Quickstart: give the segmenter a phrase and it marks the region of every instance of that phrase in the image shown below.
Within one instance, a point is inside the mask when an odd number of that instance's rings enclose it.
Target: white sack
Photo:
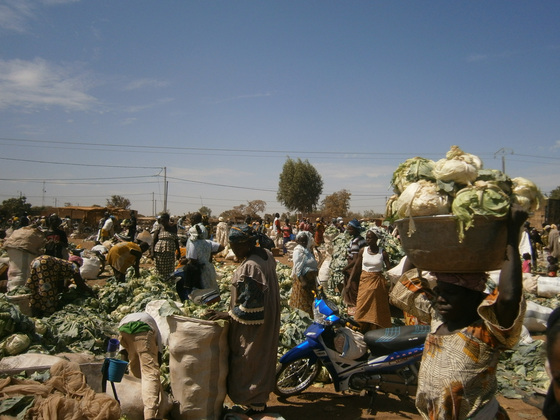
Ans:
[[[553,311],[553,309],[540,305],[532,301],[527,301],[527,307],[524,319],[523,324],[529,331],[534,332],[542,332],[546,331],[546,325],[551,312]]]
[[[16,248],[7,248],[8,255],[10,259],[8,270],[8,282],[7,286],[8,292],[20,286],[24,286],[28,278],[29,278],[31,261],[39,255],[28,252],[28,251]]]
[[[540,276],[538,280],[537,287],[537,296],[542,297],[548,297],[546,298],[557,297],[560,293],[560,277],[544,277]]]
[[[80,274],[83,279],[90,280],[98,279],[97,278],[102,268],[102,264],[99,258],[95,256],[88,258],[83,258],[83,263],[80,269]]]

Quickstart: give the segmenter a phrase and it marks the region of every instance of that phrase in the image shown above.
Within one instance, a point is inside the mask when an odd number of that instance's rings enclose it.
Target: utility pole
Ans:
[[[42,207],[44,207],[45,194],[46,190],[45,185],[45,181],[43,181],[42,196]]]
[[[166,167],[164,167],[164,199],[163,212],[168,212],[167,207],[168,189],[168,185],[166,173]]]
[[[505,157],[506,154],[514,154],[513,150],[508,148],[501,148],[494,154],[494,158],[496,158],[497,155],[501,155],[502,165],[502,171],[505,175],[506,172]]]

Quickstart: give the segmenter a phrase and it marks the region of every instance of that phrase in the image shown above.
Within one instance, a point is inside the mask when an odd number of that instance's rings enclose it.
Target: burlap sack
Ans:
[[[22,228],[15,230],[10,237],[5,240],[4,245],[5,248],[13,248],[27,251],[38,256],[43,253],[43,249],[46,243],[46,238],[43,232],[36,228],[32,227],[22,227]]]
[[[169,316],[168,320],[170,331],[169,340],[170,366],[170,379],[173,396],[179,403],[178,413],[175,418],[187,420],[216,420],[220,419],[225,398],[227,393],[226,384],[228,369],[228,349],[227,333],[229,324],[225,321],[215,322],[179,316]]]

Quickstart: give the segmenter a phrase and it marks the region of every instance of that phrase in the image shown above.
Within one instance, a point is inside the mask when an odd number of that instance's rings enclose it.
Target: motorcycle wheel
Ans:
[[[277,395],[281,397],[287,397],[299,394],[305,390],[314,382],[321,370],[321,362],[317,360],[313,362],[307,357],[287,363],[278,365],[276,376],[276,382],[274,392]]]

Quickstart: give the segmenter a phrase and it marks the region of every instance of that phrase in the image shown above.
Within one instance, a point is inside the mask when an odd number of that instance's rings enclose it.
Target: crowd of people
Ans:
[[[434,289],[407,260],[401,279],[391,288],[384,274],[393,267],[375,226],[364,232],[363,224],[355,218],[349,221],[302,218],[294,223],[276,213],[273,219],[247,218],[243,224],[233,224],[221,218],[214,228],[202,214],[196,213],[187,220],[174,220],[168,213],[161,214],[150,230],[150,243],[138,239],[137,221],[132,217],[121,224],[121,239],[115,238],[115,219],[107,212],[99,222],[96,243],[114,241],[105,258],[118,281],[125,282],[128,268],[134,267],[134,275],[139,276],[140,258],[146,253],[153,258],[158,276],[167,281],[179,267],[197,267],[196,289],[210,290],[219,288],[213,263],[213,257],[228,247],[234,253],[238,265],[233,276],[230,306],[227,312],[206,311],[207,320],[228,320],[229,368],[227,387],[229,397],[245,415],[264,412],[275,383],[276,355],[280,326],[280,298],[275,256],[268,248],[260,246],[259,235],[268,235],[282,254],[287,254],[290,241],[296,243],[291,252],[293,283],[289,305],[313,316],[313,299],[318,286],[318,275],[326,230],[330,225],[347,234],[347,263],[343,270],[344,279],[339,290],[349,315],[359,324],[362,333],[392,326],[391,304],[431,326],[420,368],[416,406],[424,419],[508,419],[507,414],[495,398],[497,390],[496,369],[500,353],[514,346],[519,340],[525,308],[522,283],[523,273],[537,273],[543,256],[547,258],[546,275],[555,277],[560,256],[560,234],[556,225],[545,225],[540,233],[526,221],[527,214],[514,208],[508,218],[508,236],[498,288],[487,290],[487,273],[433,273],[437,285]],[[69,249],[68,235],[56,214],[38,221],[45,235],[45,253],[32,260],[27,285],[31,292],[32,316],[47,316],[57,310],[57,297],[72,283],[84,294],[94,294],[80,275],[81,258],[78,251]],[[142,379],[146,418],[158,418],[158,405],[161,401],[161,385],[157,376],[157,349],[162,347],[154,321],[143,314],[135,314],[122,320],[119,329],[122,341],[132,359],[131,372]],[[558,418],[560,396],[558,360],[560,315],[555,311],[549,320],[548,355],[552,381],[544,412],[547,418]],[[15,221],[22,227],[31,224],[24,214]],[[524,234],[527,240],[526,249],[519,244]],[[187,238],[182,247],[180,237]]]

